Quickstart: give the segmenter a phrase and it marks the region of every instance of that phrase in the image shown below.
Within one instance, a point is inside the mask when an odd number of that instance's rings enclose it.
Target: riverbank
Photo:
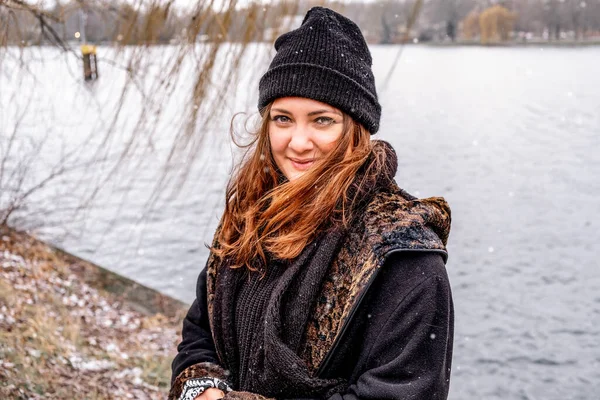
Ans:
[[[186,305],[43,243],[28,235],[0,225],[0,399],[54,399],[75,398],[98,399],[165,399],[167,394],[170,376],[170,364],[180,337],[180,328]]]

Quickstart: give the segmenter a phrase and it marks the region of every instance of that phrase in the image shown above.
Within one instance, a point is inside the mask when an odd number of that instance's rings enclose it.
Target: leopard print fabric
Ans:
[[[301,354],[312,374],[316,373],[319,367],[341,333],[343,326],[376,270],[382,266],[389,251],[402,249],[407,250],[441,250],[446,258],[446,246],[451,220],[449,207],[443,198],[416,199],[394,185],[389,192],[379,193],[365,211],[363,221],[352,229],[330,269],[307,327],[305,344]]]
[[[168,400],[178,400],[181,395],[185,382],[191,378],[212,377],[225,381],[228,379],[228,373],[221,366],[208,362],[195,364],[187,368],[179,374],[173,383],[168,396]]]

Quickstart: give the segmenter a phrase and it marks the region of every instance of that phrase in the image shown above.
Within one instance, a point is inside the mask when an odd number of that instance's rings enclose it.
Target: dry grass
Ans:
[[[160,314],[146,315],[127,306],[122,297],[94,288],[80,278],[81,267],[73,269],[60,253],[26,235],[0,226],[0,399],[58,399],[71,398],[102,399],[161,399],[166,397],[170,376],[170,365],[179,337],[181,313],[170,317]]]

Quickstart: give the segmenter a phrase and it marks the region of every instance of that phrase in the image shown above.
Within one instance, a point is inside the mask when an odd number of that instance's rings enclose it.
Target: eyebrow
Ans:
[[[307,116],[311,116],[324,113],[331,113],[336,114],[341,116],[343,115],[339,112],[331,109],[319,109],[321,110],[316,110],[308,113]],[[292,113],[284,109],[276,108],[272,108],[271,111],[273,111],[280,112],[285,114],[292,115]]]

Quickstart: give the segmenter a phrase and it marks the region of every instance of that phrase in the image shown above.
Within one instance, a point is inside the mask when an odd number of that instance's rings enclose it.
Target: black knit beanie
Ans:
[[[262,115],[264,107],[277,98],[286,97],[305,97],[326,103],[341,110],[363,125],[373,135],[379,128],[381,109],[377,96],[374,78],[371,68],[372,60],[368,47],[359,27],[349,19],[334,11],[323,7],[313,7],[307,13],[300,27],[281,35],[275,42],[276,54],[267,71],[260,80],[258,108]]]

